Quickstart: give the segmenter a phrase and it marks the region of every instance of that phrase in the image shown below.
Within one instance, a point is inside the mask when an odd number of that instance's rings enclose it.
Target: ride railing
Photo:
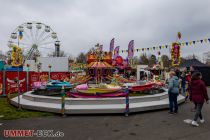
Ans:
[[[126,117],[129,116],[130,111],[130,107],[128,106],[130,106],[129,97],[129,89],[127,88],[125,89],[124,90],[124,96],[123,96],[125,99],[125,109],[124,113]],[[61,92],[61,111],[60,111],[62,116],[65,116],[65,98],[66,94],[71,95],[73,95],[68,93],[70,92],[65,92],[65,89],[63,85]],[[96,93],[96,96],[100,96],[100,93]]]

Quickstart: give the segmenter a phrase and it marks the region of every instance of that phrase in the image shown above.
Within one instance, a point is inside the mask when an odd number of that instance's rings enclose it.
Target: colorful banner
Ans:
[[[9,71],[11,72],[6,72],[6,94],[11,93],[17,93],[18,91],[18,87],[17,83],[15,83],[14,79],[18,77],[18,75],[16,71]],[[43,82],[47,82],[49,77],[48,76],[48,72],[29,72],[29,90],[31,90],[34,82],[38,82],[39,81]],[[54,80],[63,80],[68,81],[70,77],[70,73],[68,72],[51,72],[51,79]],[[19,73],[20,79],[19,84],[20,82],[20,89],[21,93],[24,92],[26,92],[26,80],[27,80],[26,76],[26,72],[20,71]],[[0,72],[0,94],[2,94],[3,90],[3,72]]]
[[[119,52],[120,46],[117,46],[114,51],[114,60],[119,54]]]
[[[129,42],[128,49],[128,58],[132,58],[134,55],[134,40],[132,40]]]
[[[178,66],[180,63],[180,44],[178,43],[172,43],[171,57],[172,61],[172,66]]]
[[[110,43],[110,52],[113,53],[114,47],[114,38],[113,38]]]
[[[52,80],[56,80],[69,81],[70,79],[70,73],[68,72],[51,72],[51,78]]]

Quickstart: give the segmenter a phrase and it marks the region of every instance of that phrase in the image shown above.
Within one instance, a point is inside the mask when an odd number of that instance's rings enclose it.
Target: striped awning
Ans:
[[[89,63],[87,67],[90,68],[112,68],[114,67],[106,62],[91,62],[90,65]]]

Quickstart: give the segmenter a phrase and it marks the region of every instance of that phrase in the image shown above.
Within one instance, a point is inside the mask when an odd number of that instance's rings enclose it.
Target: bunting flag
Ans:
[[[188,42],[186,42],[187,47],[188,46]]]
[[[114,47],[114,38],[113,38],[110,43],[110,52],[113,53]]]
[[[205,43],[207,43],[207,39],[204,39]]]
[[[132,49],[133,48],[128,48],[128,50],[123,50],[119,52],[126,53],[128,52],[128,56],[130,54],[133,58],[132,54],[133,55],[135,51],[138,52],[143,51],[141,52],[148,51],[155,51],[155,50],[157,51],[162,49],[166,49],[172,47],[171,45],[161,45],[157,46],[143,48],[135,49],[134,48]],[[184,42],[180,43],[181,42],[175,42],[180,46],[178,47],[185,46],[187,47],[188,46],[196,45],[196,43],[210,43],[210,38],[206,38],[204,39],[197,40]],[[129,42],[130,47],[131,46],[135,44],[131,44],[134,42],[132,42],[133,40]]]
[[[19,39],[22,40],[23,38],[23,32],[21,31],[19,31]]]
[[[131,40],[128,45],[128,58],[132,58],[134,55],[134,40]]]
[[[120,46],[117,46],[114,50],[114,60],[119,54],[119,50]]]

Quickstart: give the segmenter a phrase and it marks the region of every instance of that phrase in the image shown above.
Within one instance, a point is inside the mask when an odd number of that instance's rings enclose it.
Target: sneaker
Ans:
[[[198,127],[199,125],[196,121],[192,121],[191,125],[192,124],[194,126]]]
[[[174,114],[174,112],[169,112],[171,111],[167,112],[170,114]]]
[[[202,119],[201,118],[200,123],[204,123],[205,121],[206,120]]]

